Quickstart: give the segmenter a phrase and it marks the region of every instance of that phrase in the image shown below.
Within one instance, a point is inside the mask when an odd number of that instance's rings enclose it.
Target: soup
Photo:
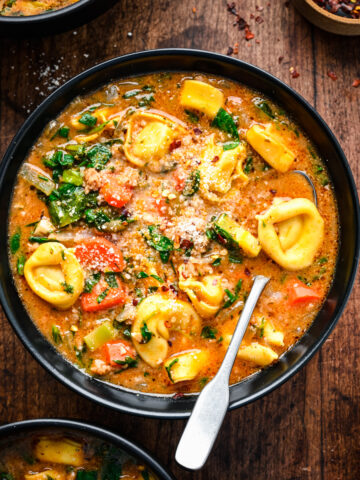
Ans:
[[[31,150],[19,173],[12,200],[9,225],[10,259],[16,286],[26,309],[38,328],[65,357],[90,375],[137,391],[166,394],[197,392],[217,373],[256,274],[263,274],[271,279],[259,301],[239,351],[231,376],[231,383],[235,383],[273,363],[303,335],[319,311],[331,284],[337,255],[338,225],[336,203],[325,165],[313,146],[289,116],[278,106],[255,91],[227,79],[199,74],[159,73],[112,83],[97,91],[73,101],[58,118],[51,121]],[[309,182],[314,184],[316,198]]]
[[[32,433],[0,441],[0,480],[95,480],[99,479],[108,480],[118,480],[124,478],[131,480],[155,480],[156,478],[144,465],[138,464],[135,460],[122,450],[95,438],[63,433],[40,433]]]
[[[77,2],[79,0],[0,0],[0,15],[5,16],[26,16],[37,15],[52,11],[61,9],[70,5]]]

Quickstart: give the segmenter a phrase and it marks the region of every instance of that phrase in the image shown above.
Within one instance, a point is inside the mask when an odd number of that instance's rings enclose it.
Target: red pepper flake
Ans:
[[[180,147],[181,145],[181,140],[177,139],[178,140],[175,140],[171,143],[169,147],[169,151],[171,152],[176,149]]]
[[[171,292],[176,296],[178,295],[178,291],[174,285],[172,284],[170,284],[170,288],[169,286]]]
[[[292,78],[297,78],[301,75],[300,74],[294,67],[290,67],[289,69],[290,75],[291,73]]]
[[[184,397],[184,394],[182,393],[176,393],[172,398],[175,400],[179,399]]]
[[[248,41],[254,38],[255,36],[250,30],[248,26],[246,26],[245,29],[245,39]]]
[[[284,56],[280,56],[278,59],[278,63],[281,64],[284,58]]]
[[[196,7],[193,7],[192,9],[192,13],[195,14],[196,14],[196,10],[197,12]]]
[[[211,162],[214,163],[218,162],[219,160],[219,156],[217,155],[215,156],[214,157]]]
[[[230,46],[229,46],[227,51],[227,55],[230,56],[234,53],[234,49]]]
[[[245,266],[244,273],[245,275],[249,277],[251,276],[251,274],[250,270],[246,267]]]
[[[134,305],[132,306],[137,306],[139,302],[139,300],[137,299],[133,299],[132,303]]]
[[[167,292],[169,289],[170,288],[166,286],[162,286],[161,289],[163,292]]]
[[[237,41],[234,45],[233,52],[234,54],[238,54],[239,52],[239,44]]]
[[[250,19],[254,19],[255,17],[253,13],[250,14]]]
[[[277,192],[278,191],[274,189],[270,189],[270,193],[273,195],[275,195]]]
[[[360,86],[360,78],[358,78],[354,80],[352,84],[352,87],[357,88]]]
[[[195,135],[199,135],[202,134],[202,130],[200,128],[196,127],[193,129],[193,131]]]
[[[338,77],[337,76],[335,72],[331,71],[327,71],[327,73],[328,77],[329,77],[334,81],[336,81]]]
[[[263,18],[261,16],[257,16],[255,19],[256,23],[261,24],[264,22]]]

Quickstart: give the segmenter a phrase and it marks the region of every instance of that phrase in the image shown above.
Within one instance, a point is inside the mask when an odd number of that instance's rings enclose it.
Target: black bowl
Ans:
[[[138,461],[145,464],[152,472],[158,476],[159,480],[176,480],[173,476],[165,470],[151,454],[136,444],[116,434],[97,426],[81,422],[69,420],[57,419],[37,419],[33,420],[27,420],[0,426],[0,440],[8,440],[15,439],[19,436],[28,433],[46,432],[50,430],[54,432],[81,434],[88,435],[97,439],[103,440],[108,443],[118,447]]]
[[[0,16],[0,35],[5,36],[44,35],[57,33],[75,28],[90,21],[99,15],[116,2],[116,0],[78,0],[77,2],[67,7],[38,15],[26,16]]]
[[[354,181],[347,161],[336,139],[324,121],[302,97],[279,80],[258,68],[235,59],[213,53],[181,49],[165,49],[131,54],[105,62],[90,69],[71,80],[52,94],[35,110],[17,133],[5,155],[0,170],[0,224],[7,225],[9,204],[17,172],[28,151],[49,121],[54,118],[78,95],[84,94],[116,78],[158,71],[197,71],[220,75],[242,83],[260,91],[286,107],[317,147],[329,170],[337,198],[340,220],[340,246],[336,274],[326,301],[310,328],[294,347],[282,356],[276,364],[231,387],[230,398],[230,410],[262,397],[287,380],[307,362],[325,340],[339,319],[347,301],[354,281],[359,255],[359,205]],[[0,299],[10,322],[24,344],[38,361],[59,380],[81,394],[104,405],[126,412],[146,416],[169,418],[183,418],[189,416],[197,395],[179,397],[140,393],[112,385],[86,375],[63,358],[41,334],[29,317],[16,291],[10,270],[7,249],[3,247],[0,253]],[[7,243],[7,228],[2,228],[0,234],[0,242],[4,247]]]

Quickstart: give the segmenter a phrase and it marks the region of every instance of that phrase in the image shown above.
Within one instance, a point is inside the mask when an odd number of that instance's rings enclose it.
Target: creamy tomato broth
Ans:
[[[7,16],[26,16],[37,15],[52,11],[61,9],[70,5],[77,2],[79,0],[0,0],[0,15]]]
[[[41,331],[67,359],[91,375],[138,391],[165,393],[198,391],[216,374],[256,274],[262,274],[272,278],[259,301],[240,349],[231,377],[232,384],[274,362],[300,338],[310,325],[324,301],[333,277],[337,252],[338,228],[336,203],[326,169],[315,148],[288,115],[274,103],[246,87],[226,79],[198,74],[160,73],[116,82],[71,103],[65,111],[48,125],[30,152],[19,173],[12,200],[9,230],[11,263],[18,292],[30,316]],[[303,170],[316,186],[317,208],[308,180],[293,170]]]
[[[157,480],[154,474],[144,465],[140,464],[121,449],[94,438],[65,433],[47,432],[37,433],[35,432],[0,441],[0,480],[117,480],[125,478],[131,480]]]

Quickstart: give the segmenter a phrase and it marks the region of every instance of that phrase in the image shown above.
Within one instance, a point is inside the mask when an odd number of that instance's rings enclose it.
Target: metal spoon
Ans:
[[[293,170],[292,173],[296,173],[302,175],[306,180],[309,184],[312,190],[314,202],[316,207],[317,207],[317,195],[315,187],[311,179],[306,173],[306,172],[299,170]]]
[[[177,462],[182,466],[189,469],[197,470],[203,467],[211,451],[227,411],[229,403],[229,381],[230,375],[236,356],[254,309],[261,294],[264,288],[270,279],[260,275],[255,277],[253,285],[235,330],[231,341],[221,366],[218,372],[211,382],[207,384],[200,394],[180,440],[175,457]]]

